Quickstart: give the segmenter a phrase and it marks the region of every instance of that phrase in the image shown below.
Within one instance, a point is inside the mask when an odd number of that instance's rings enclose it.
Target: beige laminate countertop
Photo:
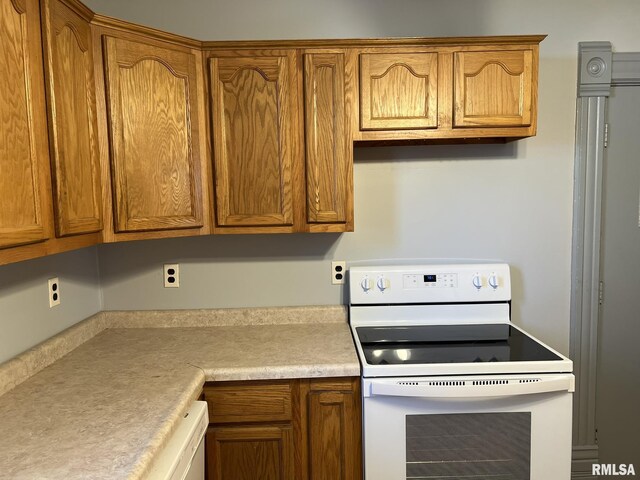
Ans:
[[[107,328],[92,338],[0,397],[0,479],[131,479],[144,478],[157,454],[165,444],[190,403],[198,397],[205,381],[242,380],[347,376],[359,376],[360,369],[347,322],[324,323],[317,321],[308,323],[159,328]]]

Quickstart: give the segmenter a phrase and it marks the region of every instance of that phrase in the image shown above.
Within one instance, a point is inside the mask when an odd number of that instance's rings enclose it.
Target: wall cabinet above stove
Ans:
[[[355,141],[386,141],[463,142],[477,140],[502,141],[535,135],[537,112],[538,45],[544,36],[508,38],[448,39],[452,44],[428,45],[426,40],[413,46],[365,47],[353,53],[349,66],[352,72],[359,71],[359,123],[356,127]]]

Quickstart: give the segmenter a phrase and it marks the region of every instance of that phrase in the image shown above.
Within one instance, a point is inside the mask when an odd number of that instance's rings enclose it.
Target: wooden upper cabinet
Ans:
[[[464,51],[454,53],[454,96],[455,100],[454,127],[511,127],[528,126],[532,124],[532,108],[535,104],[533,85],[534,73],[537,80],[537,61],[534,66],[534,55],[531,49],[519,50],[489,51]]]
[[[297,123],[295,115],[296,60],[295,51],[258,50],[244,54],[216,52],[210,60],[210,89],[212,98],[216,209],[216,225],[221,226],[292,226],[294,221],[293,206],[293,164],[297,151],[295,140]]]
[[[50,237],[49,162],[47,147],[47,134],[41,47],[39,6],[37,0],[0,0],[0,96],[0,248],[39,242]]]
[[[43,25],[46,61],[48,104],[56,234],[60,237],[70,235],[95,232],[102,229],[101,193],[92,44],[90,26],[91,12],[76,2],[69,3],[58,0],[43,0]]]
[[[348,202],[351,176],[352,146],[346,134],[345,99],[345,62],[343,53],[305,53],[304,58],[304,88],[306,167],[307,213],[307,222],[312,223],[342,223],[347,221]]]
[[[196,65],[196,54],[187,48],[160,45],[107,36],[105,40],[106,85],[111,154],[111,168],[115,232],[129,232],[197,228],[203,225],[203,209],[201,163],[199,143],[198,95]]]
[[[434,53],[407,53],[371,53],[361,54],[360,59],[361,130],[420,129],[438,127],[438,55]]]

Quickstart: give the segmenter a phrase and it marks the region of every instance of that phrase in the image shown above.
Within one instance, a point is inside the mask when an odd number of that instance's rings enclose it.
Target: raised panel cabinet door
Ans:
[[[49,217],[50,201],[47,187],[49,162],[47,146],[46,114],[44,100],[44,81],[42,65],[39,6],[37,0],[0,0],[0,225],[0,248],[15,246],[43,241],[49,236]]]
[[[533,50],[455,52],[454,59],[454,127],[519,126],[527,126],[532,124],[533,83]]]
[[[357,389],[347,384],[345,389],[333,391],[315,390],[313,386],[308,396],[309,466],[309,480],[349,480],[361,478],[361,458],[360,397]]]
[[[208,480],[294,480],[294,448],[292,427],[283,425],[267,426],[252,426],[210,427],[206,435],[206,440],[208,475]]]
[[[45,65],[47,77],[48,103],[56,233],[60,237],[70,235],[95,232],[102,229],[102,218],[95,90],[90,19],[90,12],[82,12],[79,6],[73,9],[61,0],[43,0],[43,25],[46,59]]]
[[[215,57],[210,59],[213,124],[213,135],[217,226],[287,226],[293,224],[292,174],[293,158],[295,154],[293,92],[295,77],[296,60],[294,51],[284,51],[252,56]]]
[[[436,53],[369,53],[360,55],[360,78],[361,106],[360,125],[362,130],[417,129],[436,128],[438,117],[437,107],[438,69],[438,57]]]
[[[304,57],[304,79],[306,162],[307,218],[308,223],[339,223],[346,222],[349,180],[350,145],[346,138],[345,123],[345,77],[344,54],[338,53],[306,53]]]
[[[126,232],[197,228],[203,225],[198,119],[198,98],[196,84],[196,56],[191,51],[159,46],[111,37],[105,37],[106,88],[108,101],[115,228],[116,232]]]

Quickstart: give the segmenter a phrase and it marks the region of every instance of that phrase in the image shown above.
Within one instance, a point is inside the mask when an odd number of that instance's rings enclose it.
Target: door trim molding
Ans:
[[[602,175],[605,147],[605,135],[608,100],[612,86],[629,86],[640,85],[640,52],[630,53],[613,53],[611,42],[580,42],[578,46],[578,78],[573,205],[572,272],[570,335],[570,356],[573,360],[576,379],[573,426],[574,460],[575,473],[584,471],[579,465],[588,461],[595,463],[598,458],[595,425],[596,374],[598,339],[600,279],[600,252],[601,218],[603,180]],[[575,452],[581,451],[577,459]]]

